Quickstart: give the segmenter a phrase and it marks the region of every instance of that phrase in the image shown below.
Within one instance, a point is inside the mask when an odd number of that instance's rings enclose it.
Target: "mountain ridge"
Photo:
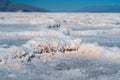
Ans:
[[[49,10],[42,8],[38,8],[28,5],[24,4],[20,4],[13,2],[12,2],[8,0],[0,0],[0,12],[49,12]]]

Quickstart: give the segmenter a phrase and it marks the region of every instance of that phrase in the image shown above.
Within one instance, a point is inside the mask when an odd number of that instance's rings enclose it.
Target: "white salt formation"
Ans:
[[[118,48],[112,48],[102,47],[96,44],[91,44],[83,43],[81,39],[71,39],[70,37],[66,38],[62,37],[40,37],[29,41],[25,44],[19,47],[16,47],[14,46],[10,48],[5,49],[1,49],[0,52],[1,50],[1,56],[0,60],[2,63],[2,61],[4,62],[8,60],[8,62],[14,60],[18,59],[17,58],[22,61],[24,58],[24,61],[28,61],[33,58],[34,58],[39,55],[40,56],[44,54],[48,53],[52,55],[58,53],[64,53],[64,54],[69,52],[70,53],[74,51],[77,51],[73,53],[75,53],[82,54],[87,56],[96,57],[115,59],[119,59],[120,58],[120,54],[119,53],[120,49]]]
[[[8,13],[12,15],[8,16],[5,16],[9,14],[7,13],[1,13],[0,16],[4,17],[4,19],[0,19],[0,23],[3,24],[31,24],[37,25],[39,26],[33,28],[37,28],[37,32],[36,30],[27,29],[28,27],[23,31],[18,29],[18,31],[12,30],[9,31],[9,29],[7,26],[6,32],[1,26],[0,34],[0,38],[4,39],[8,38],[6,39],[12,38],[10,39],[19,38],[30,38],[30,40],[25,44],[21,44],[21,46],[16,46],[12,45],[15,47],[10,46],[10,48],[2,48],[2,45],[0,51],[2,56],[1,56],[0,60],[1,62],[5,60],[3,59],[10,59],[10,60],[18,58],[19,59],[23,59],[27,61],[31,58],[35,57],[35,55],[41,55],[45,53],[55,54],[57,53],[76,52],[78,53],[96,57],[104,57],[108,58],[112,56],[115,56],[112,58],[119,58],[119,48],[117,49],[108,47],[104,47],[99,45],[94,44],[86,43],[78,37],[77,38],[74,36],[89,36],[108,35],[113,35],[120,34],[119,21],[119,14],[114,15],[114,18],[112,18],[113,16],[113,14],[106,14],[104,13],[100,14],[100,15],[95,13],[95,14],[86,13],[84,14],[76,14],[72,13],[68,14],[64,13],[55,13],[57,14],[51,13],[46,13],[46,15],[42,14],[44,13],[27,13],[29,14],[21,13]],[[82,31],[82,26],[91,26],[91,27],[96,26],[98,26],[94,28],[90,28],[84,27]],[[102,27],[101,28],[101,29],[98,28]],[[98,15],[100,16],[99,18]],[[76,28],[77,30],[74,29]]]
[[[15,47],[15,46],[5,50],[0,53],[4,53],[3,54],[7,52],[8,53],[6,57],[5,55],[5,58],[12,58],[10,57],[9,56],[9,55],[14,57],[14,59],[16,58],[20,58],[28,56],[26,57],[29,58],[27,57],[31,58],[31,56],[34,56],[38,54],[40,55],[45,53],[56,54],[57,52],[60,53],[65,53],[67,51],[77,51],[82,42],[83,41],[79,39],[73,40],[69,38],[67,39],[66,37],[66,39],[59,37],[61,38],[57,37],[59,38],[45,37],[39,37],[41,38],[36,38],[32,40],[29,41],[25,44],[20,47]],[[1,61],[4,61],[4,56],[2,60],[1,58]]]
[[[69,13],[70,14],[66,13],[26,13],[28,14],[24,13],[0,13],[0,17],[4,17],[4,19],[0,19],[0,24],[28,24],[41,25],[45,24],[43,25],[49,24],[53,25],[54,24],[59,24],[69,26],[101,26],[99,27],[108,26],[119,26],[120,24],[120,22],[119,17],[120,19],[119,13],[116,13],[114,16],[114,13],[106,14],[108,13],[103,13],[99,14],[95,13],[94,14],[90,13],[77,13],[79,14]]]
[[[0,18],[1,16],[0,23],[0,76],[0,80],[119,80],[120,78],[120,61],[119,63],[120,57],[120,18],[119,13],[109,13],[111,14],[105,13],[99,13],[101,14],[96,13],[92,14],[92,13],[56,13],[0,13]]]

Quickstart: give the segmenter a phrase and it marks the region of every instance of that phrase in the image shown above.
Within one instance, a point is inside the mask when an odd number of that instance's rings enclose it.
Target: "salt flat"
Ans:
[[[0,71],[1,71],[0,75],[0,79],[5,80],[9,79],[10,80],[15,80],[13,79],[19,80],[23,79],[24,80],[60,80],[119,80],[120,76],[120,38],[119,33],[120,35],[120,14],[118,13],[0,13]]]

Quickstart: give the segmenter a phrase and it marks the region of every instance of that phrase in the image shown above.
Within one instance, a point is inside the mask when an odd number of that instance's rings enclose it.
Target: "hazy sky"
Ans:
[[[30,5],[39,7],[49,9],[47,10],[58,11],[74,11],[78,10],[83,7],[91,6],[98,5],[120,5],[120,0],[10,0],[18,3],[30,4],[28,5]]]

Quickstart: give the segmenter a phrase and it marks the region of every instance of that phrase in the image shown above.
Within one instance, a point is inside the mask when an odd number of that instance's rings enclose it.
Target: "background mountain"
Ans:
[[[12,2],[8,0],[0,0],[0,12],[16,12],[20,11],[21,12],[48,12],[48,10],[42,8],[38,8],[27,5],[23,4],[18,4],[14,2]]]
[[[35,7],[25,4],[20,4],[13,2],[12,2],[9,0],[0,0],[0,12],[49,12],[49,11],[43,8],[39,8]],[[114,12],[112,13],[117,12],[115,13],[120,12],[120,5],[106,5],[102,6],[104,5],[100,6],[102,5],[98,5],[96,6],[91,6],[80,8],[79,10],[75,11],[57,11],[60,12]],[[53,10],[52,12],[54,12]]]
[[[120,12],[120,5],[106,5],[108,6],[104,5],[106,6],[91,6],[82,8],[76,12],[117,12],[115,13]]]

